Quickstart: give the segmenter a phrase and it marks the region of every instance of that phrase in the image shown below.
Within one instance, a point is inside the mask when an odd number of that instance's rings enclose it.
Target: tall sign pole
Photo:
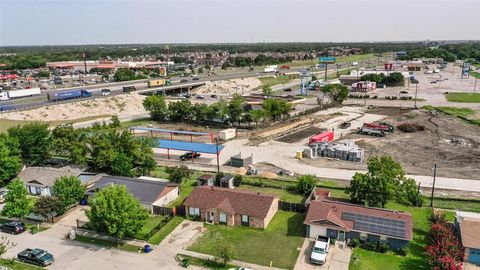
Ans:
[[[328,65],[328,64],[332,64],[335,63],[336,59],[335,57],[320,57],[319,60],[320,63],[325,65],[325,71],[324,80],[327,81]]]

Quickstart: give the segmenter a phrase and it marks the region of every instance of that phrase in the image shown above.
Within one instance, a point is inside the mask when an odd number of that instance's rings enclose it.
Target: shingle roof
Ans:
[[[47,187],[53,186],[55,180],[60,177],[65,176],[73,176],[77,177],[81,174],[80,170],[68,167],[59,168],[45,167],[27,167],[17,176],[22,182],[27,183],[33,183],[37,182],[37,183]]]
[[[412,222],[412,218],[410,214],[401,212],[384,209],[365,207],[347,203],[331,201],[325,199],[323,200],[315,200],[311,201],[304,224],[314,224],[319,222],[328,221],[337,225],[347,231],[363,231],[356,228],[354,229],[355,225],[355,221],[348,219],[344,219],[343,213],[353,213],[371,217],[375,217],[404,222],[405,224],[405,233],[404,237],[399,237],[378,233],[374,233],[407,240],[412,240],[412,231],[413,227]],[[373,233],[371,232],[364,231],[367,233]]]
[[[269,194],[258,193],[249,191],[237,190],[215,187],[201,186],[195,188],[183,204],[186,206],[204,209],[219,209],[230,214],[242,214],[254,217],[262,218],[266,217],[272,204],[278,196]]]
[[[172,183],[159,181],[142,179],[107,175],[108,176],[103,176],[94,184],[88,188],[88,193],[93,194],[96,190],[101,189],[109,185],[117,184],[126,186],[128,191],[134,196],[142,203],[147,204],[152,204],[168,192],[163,191],[166,189],[170,190],[179,185],[177,185]]]

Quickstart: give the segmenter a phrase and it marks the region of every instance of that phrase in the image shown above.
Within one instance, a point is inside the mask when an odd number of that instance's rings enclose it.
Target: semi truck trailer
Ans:
[[[76,89],[72,90],[69,90],[56,92],[47,94],[47,97],[49,101],[55,101],[66,100],[76,98],[80,98],[91,97],[92,95],[89,91],[82,89]]]
[[[20,98],[24,97],[40,95],[42,93],[41,92],[40,88],[33,88],[29,89],[15,90],[3,92],[0,93],[0,100],[5,101],[3,100],[8,100],[16,98]]]

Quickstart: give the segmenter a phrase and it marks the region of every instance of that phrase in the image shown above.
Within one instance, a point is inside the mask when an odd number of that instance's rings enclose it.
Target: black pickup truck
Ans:
[[[53,263],[54,261],[54,256],[46,251],[38,248],[32,249],[27,248],[18,254],[17,255],[18,260],[28,263],[38,265],[44,267],[49,265]]]

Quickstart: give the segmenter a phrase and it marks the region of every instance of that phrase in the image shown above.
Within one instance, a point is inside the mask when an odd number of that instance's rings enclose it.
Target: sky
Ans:
[[[159,43],[207,43],[292,42],[353,42],[376,41],[457,40],[480,40],[480,0],[316,0],[135,0],[0,0],[0,46],[23,45],[49,45]]]

